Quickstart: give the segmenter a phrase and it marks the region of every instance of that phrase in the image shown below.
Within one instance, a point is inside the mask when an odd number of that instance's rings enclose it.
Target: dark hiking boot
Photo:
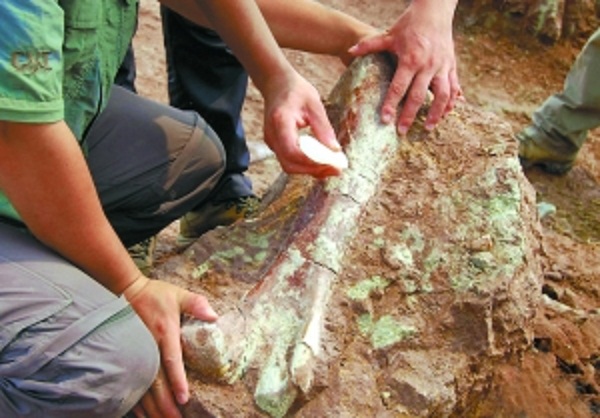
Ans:
[[[128,253],[137,266],[144,275],[148,276],[153,266],[154,257],[153,259],[154,252],[156,245],[156,237],[154,236],[139,242],[127,248]]]
[[[184,215],[180,220],[180,232],[176,242],[180,248],[184,248],[188,246],[206,232],[220,226],[225,226],[230,225],[241,219],[246,219],[254,217],[258,212],[260,205],[260,199],[255,196],[246,196],[219,202],[208,202],[201,207]]]

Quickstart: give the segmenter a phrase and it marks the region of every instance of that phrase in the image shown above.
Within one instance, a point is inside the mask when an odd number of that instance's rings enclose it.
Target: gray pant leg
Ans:
[[[44,246],[25,230],[0,223],[0,417],[88,418],[97,417],[121,417],[134,406],[153,381],[159,366],[159,353],[153,337],[126,301],[115,296],[80,270]]]
[[[551,136],[565,139],[572,143],[578,150],[582,146],[586,139],[588,131],[600,125],[600,29],[598,29],[587,42],[571,68],[566,78],[563,91],[548,98],[538,110],[533,115],[534,124]]]
[[[225,164],[225,155],[221,142],[208,125],[194,111],[183,111],[141,97],[119,87],[114,87],[107,107],[93,124],[85,139],[88,151],[88,163],[106,215],[126,246],[133,244],[153,235],[189,211],[203,204],[221,177]]]

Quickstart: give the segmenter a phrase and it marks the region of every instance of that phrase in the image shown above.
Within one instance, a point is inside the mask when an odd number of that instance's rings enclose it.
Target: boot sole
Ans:
[[[527,169],[537,167],[541,169],[547,173],[555,175],[563,175],[570,171],[573,166],[573,162],[555,162],[551,161],[529,160],[525,158],[519,157],[520,162],[523,169]]]

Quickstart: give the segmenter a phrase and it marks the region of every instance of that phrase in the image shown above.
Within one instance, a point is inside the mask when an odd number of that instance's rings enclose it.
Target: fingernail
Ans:
[[[218,318],[218,314],[211,308],[213,307],[209,307],[209,309],[207,311],[208,316],[209,316],[215,319]]]
[[[424,126],[425,130],[430,131],[434,130],[435,126],[434,124],[430,123],[426,123]]]
[[[352,54],[352,53],[356,52],[356,51],[358,47],[356,44],[354,45],[348,49],[348,52]]]
[[[384,124],[388,124],[390,123],[392,119],[392,115],[385,113],[383,114],[381,119]]]
[[[181,405],[183,405],[187,403],[189,399],[188,394],[184,392],[180,392],[182,393],[177,394],[177,402]]]
[[[397,130],[399,135],[405,136],[408,131],[408,128],[405,126],[399,126]]]

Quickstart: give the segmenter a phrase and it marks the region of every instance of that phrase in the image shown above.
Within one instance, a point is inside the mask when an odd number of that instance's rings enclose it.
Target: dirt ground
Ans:
[[[537,319],[534,346],[519,359],[499,366],[486,398],[471,416],[508,417],[588,417],[600,415],[600,331],[598,327],[600,310],[600,128],[591,132],[573,170],[565,176],[550,176],[536,170],[528,171],[526,175],[535,188],[539,203],[549,204],[550,213],[542,219],[543,237],[544,305]],[[532,112],[550,94],[560,90],[565,76],[585,38],[573,42],[550,46],[539,43],[522,30],[519,37],[511,37],[479,28],[462,26],[459,14],[456,26],[456,45],[461,83],[468,101],[498,115],[511,124],[515,132],[527,124]],[[144,95],[167,103],[166,84],[158,3],[153,0],[142,0],[140,25],[135,41],[135,47],[138,66],[138,91]],[[254,161],[249,174],[259,195],[264,192],[280,171],[278,164],[260,145],[262,125],[261,98],[251,85],[245,108],[244,119]],[[323,96],[327,95],[344,68],[337,59],[288,51],[288,56],[302,74],[314,83]],[[328,0],[322,2],[338,8],[382,28],[391,24],[403,8],[401,2],[386,0],[375,2],[363,0]],[[172,254],[176,224],[160,234],[157,255],[158,262],[164,262]]]

